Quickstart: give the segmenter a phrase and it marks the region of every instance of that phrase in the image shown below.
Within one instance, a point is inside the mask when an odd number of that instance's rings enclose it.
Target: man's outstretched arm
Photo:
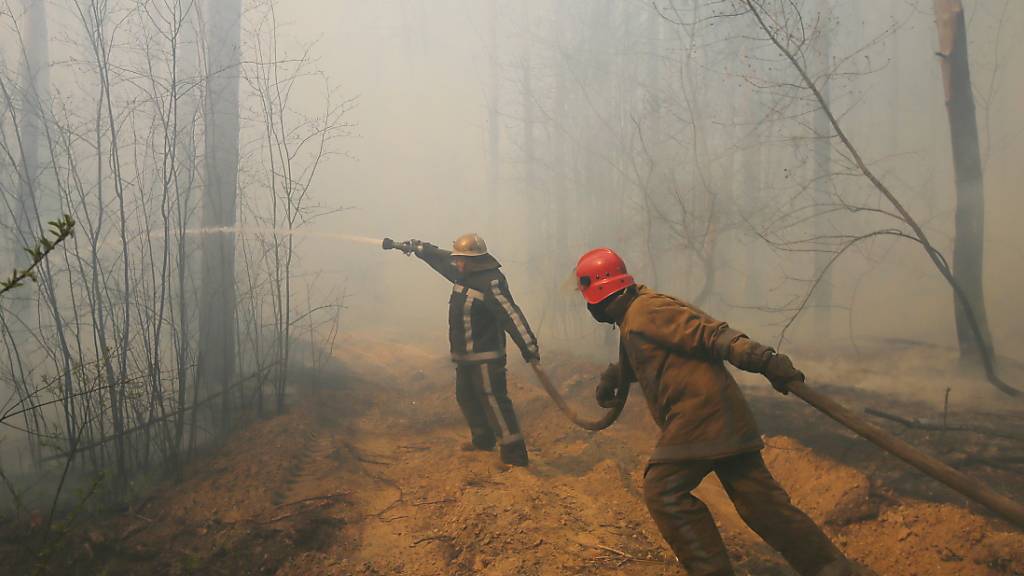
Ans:
[[[450,251],[441,249],[432,244],[415,240],[409,241],[414,247],[414,252],[417,257],[425,262],[452,283],[456,283],[460,280],[460,275],[455,265]]]
[[[698,310],[668,298],[663,298],[651,304],[637,331],[650,340],[679,353],[708,357],[718,360],[727,361],[742,370],[761,374],[767,377],[775,388],[782,393],[787,394],[786,383],[796,380],[803,380],[804,375],[794,367],[788,356],[776,353],[774,349],[751,339],[745,334],[732,328],[726,323],[715,319]]]
[[[803,381],[805,377],[803,373],[794,367],[792,361],[787,355],[778,353],[772,348],[751,339],[743,333],[726,326],[717,337],[716,347],[717,354],[722,360],[726,360],[741,370],[762,374],[769,379],[775,389],[784,394],[788,394],[787,383],[797,380]]]

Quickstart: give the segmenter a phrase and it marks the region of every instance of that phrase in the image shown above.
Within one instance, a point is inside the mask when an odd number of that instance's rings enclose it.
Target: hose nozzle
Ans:
[[[412,241],[397,242],[390,238],[384,238],[382,242],[382,248],[385,250],[399,250],[407,255],[411,254],[415,249]]]

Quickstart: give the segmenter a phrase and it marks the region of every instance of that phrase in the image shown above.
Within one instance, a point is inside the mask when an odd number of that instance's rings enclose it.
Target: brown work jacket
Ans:
[[[652,415],[662,433],[650,462],[715,459],[762,449],[763,445],[755,420],[736,381],[724,365],[724,359],[751,371],[758,361],[750,355],[767,349],[721,322],[712,318],[694,306],[640,286],[636,296],[623,295],[608,305],[607,312],[620,328],[620,363],[608,369],[618,371],[619,382],[625,385],[635,380],[640,383]]]

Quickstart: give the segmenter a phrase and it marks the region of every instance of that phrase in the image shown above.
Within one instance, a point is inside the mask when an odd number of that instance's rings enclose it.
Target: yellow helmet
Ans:
[[[452,256],[475,257],[488,255],[488,250],[485,242],[482,237],[475,233],[467,233],[457,238],[453,243],[453,247]]]

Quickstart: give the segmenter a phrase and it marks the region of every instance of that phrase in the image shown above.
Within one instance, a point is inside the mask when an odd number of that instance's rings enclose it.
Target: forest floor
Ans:
[[[516,359],[509,381],[532,455],[529,469],[500,467],[496,453],[459,451],[467,436],[454,398],[452,366],[445,357],[396,342],[349,338],[339,347],[337,372],[297,390],[288,414],[259,422],[234,437],[220,451],[192,464],[183,483],[169,484],[129,512],[88,522],[40,572],[57,574],[524,575],[615,574],[653,576],[683,574],[644,508],[641,493],[643,466],[657,435],[640,395],[634,395],[618,424],[596,435],[575,428],[560,415]],[[751,379],[746,391],[766,435],[765,461],[798,505],[818,521],[847,554],[884,575],[1024,575],[1024,534],[966,504],[961,498],[859,440],[793,398],[775,395],[767,384]],[[1003,492],[1024,498],[1024,477],[1003,450],[995,454],[984,447],[1017,440],[983,434],[918,431],[893,423],[891,428],[918,445],[940,452]],[[698,490],[718,521],[740,575],[791,575],[781,558],[743,525],[718,482],[710,476]],[[870,391],[870,385],[855,390],[833,386],[826,389],[858,408],[871,404],[903,415],[935,414],[932,405]],[[592,382],[572,375],[596,373],[596,364],[557,356],[545,361],[574,403],[591,404]],[[32,573],[32,560],[5,565],[20,573]],[[853,368],[818,364],[817,369],[848,370]],[[1000,413],[1020,421],[1020,410]]]

